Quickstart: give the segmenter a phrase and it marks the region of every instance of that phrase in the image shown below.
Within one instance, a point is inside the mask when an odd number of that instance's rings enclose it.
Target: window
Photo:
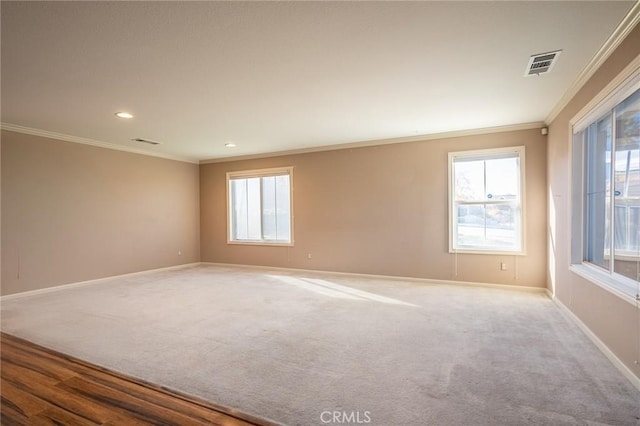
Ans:
[[[524,254],[523,209],[524,163],[525,147],[505,148],[449,153],[450,221],[450,252]]]
[[[586,266],[591,273],[603,274],[607,284],[628,295],[634,296],[639,288],[637,283],[640,278],[640,75],[633,78],[573,126],[572,173],[573,185],[572,264]]]
[[[293,167],[270,169],[227,173],[228,203],[228,243],[242,243],[292,245],[292,215],[291,200]]]

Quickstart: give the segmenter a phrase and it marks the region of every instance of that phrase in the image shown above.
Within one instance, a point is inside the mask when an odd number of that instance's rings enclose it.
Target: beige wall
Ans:
[[[571,309],[616,355],[635,374],[640,378],[640,365],[634,363],[640,360],[638,352],[639,326],[640,328],[638,308],[575,274],[569,270],[571,234],[569,217],[570,179],[569,174],[570,160],[569,155],[570,139],[569,121],[640,53],[640,25],[629,34],[626,39],[563,110],[550,125],[549,132],[548,160],[549,238],[549,262],[548,285],[562,303]]]
[[[2,289],[4,295],[97,278],[199,261],[199,176],[198,165],[123,152],[6,131],[2,131],[1,153]]]
[[[546,262],[546,139],[536,129],[418,142],[311,153],[287,156],[201,165],[201,256],[203,261],[412,277],[545,287]],[[447,152],[452,151],[526,145],[527,256],[478,255],[455,255],[448,253]],[[281,166],[294,166],[294,247],[279,247],[227,245],[225,176],[228,171],[257,169]],[[508,271],[500,271],[500,261],[508,264]]]

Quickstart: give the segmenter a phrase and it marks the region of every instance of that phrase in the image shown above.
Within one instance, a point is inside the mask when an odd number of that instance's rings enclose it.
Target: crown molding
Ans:
[[[550,124],[568,104],[578,92],[609,57],[635,27],[640,21],[640,0],[638,0],[632,7],[611,35],[590,61],[577,78],[553,108],[545,120],[545,124]]]
[[[206,164],[245,160],[265,158],[309,153],[376,146],[424,141],[459,137],[524,130],[539,129],[546,126],[543,122],[528,123],[475,129],[447,132],[413,136],[375,140],[321,146],[306,148],[247,155],[223,157],[201,160],[199,164]]]
[[[184,157],[176,156],[168,154],[151,152],[144,150],[96,140],[58,133],[7,123],[1,122],[0,129],[19,133],[32,135],[54,139],[70,142],[93,146],[148,156],[156,157],[189,163],[198,164],[198,160],[189,159]]]

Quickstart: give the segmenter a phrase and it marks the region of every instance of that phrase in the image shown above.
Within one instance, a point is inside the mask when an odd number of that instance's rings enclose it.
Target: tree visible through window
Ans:
[[[478,151],[456,152],[449,154],[450,177],[450,251],[485,252],[508,252],[519,253],[523,252],[522,199],[524,147],[496,149]]]

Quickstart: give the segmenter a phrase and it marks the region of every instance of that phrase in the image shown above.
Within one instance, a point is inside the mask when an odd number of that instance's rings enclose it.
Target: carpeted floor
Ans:
[[[185,269],[117,279],[89,286],[2,301],[2,330],[55,350],[275,422],[294,425],[352,424],[393,425],[559,425],[582,424],[640,425],[640,394],[582,333],[545,295],[504,289],[423,284],[399,281],[202,265]]]

